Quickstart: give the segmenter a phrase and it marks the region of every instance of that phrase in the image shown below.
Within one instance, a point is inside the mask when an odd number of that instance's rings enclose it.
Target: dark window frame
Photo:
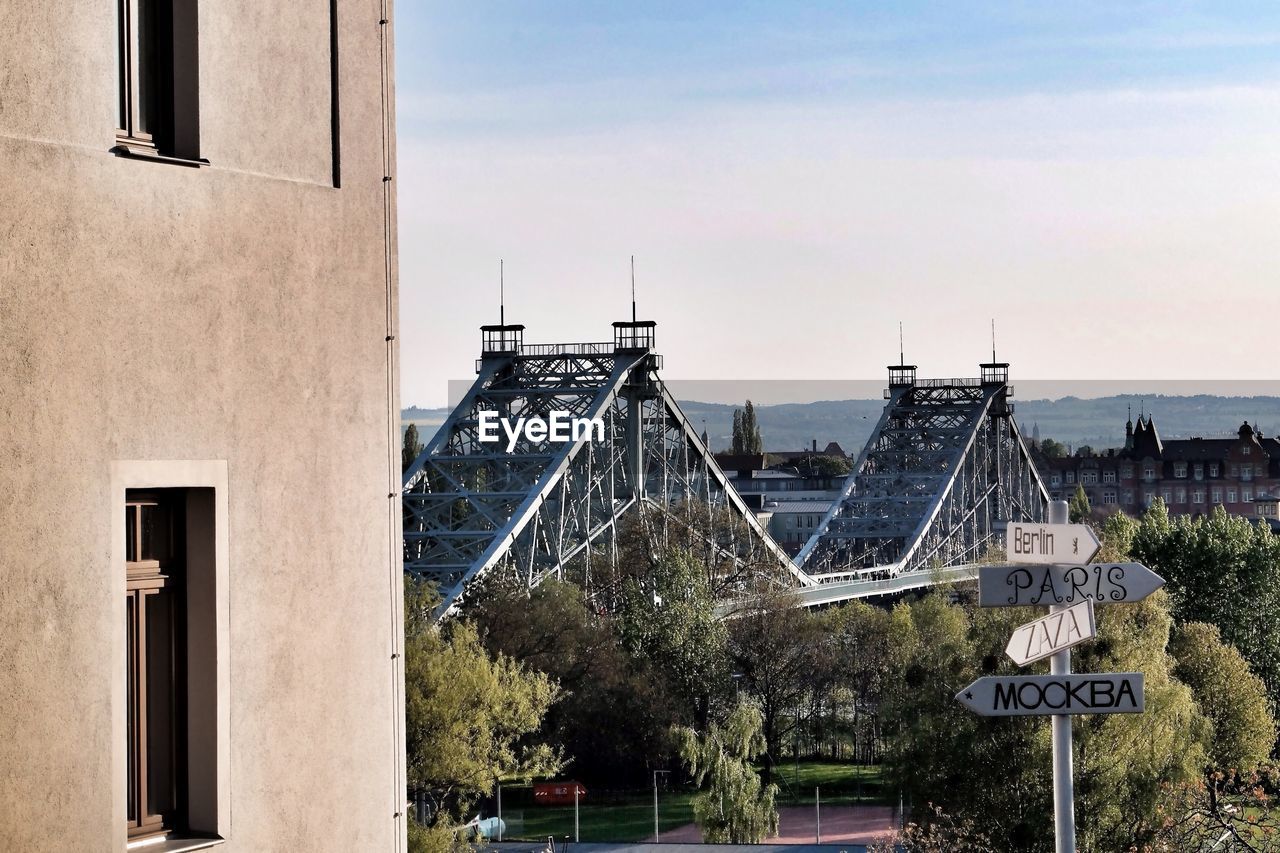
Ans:
[[[204,165],[208,162],[200,157],[199,132],[198,27],[197,0],[117,0],[118,120],[114,152],[125,156],[140,156],[188,165]]]
[[[129,490],[126,494],[126,573],[127,833],[129,842],[164,837],[187,830],[187,693],[184,571],[184,517],[185,489],[167,489],[158,491]]]

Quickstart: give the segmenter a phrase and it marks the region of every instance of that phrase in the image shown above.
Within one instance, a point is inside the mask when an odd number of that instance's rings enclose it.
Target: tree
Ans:
[[[499,778],[525,778],[556,773],[562,763],[559,755],[548,746],[533,739],[557,694],[557,687],[543,674],[532,672],[504,655],[490,656],[483,647],[473,625],[455,620],[438,629],[432,619],[438,596],[423,582],[408,581],[405,598],[405,676],[407,771],[409,787],[425,793],[433,806],[429,824],[439,831],[430,834],[436,841],[452,836],[443,830],[456,824],[477,799],[489,793]]]
[[[698,787],[706,784],[707,789],[694,796],[693,805],[695,818],[705,843],[722,844],[758,844],[766,837],[777,833],[776,785],[763,783],[752,764],[765,748],[760,710],[744,700],[737,705],[723,725],[712,724],[701,738],[691,728],[683,727],[673,731],[681,757]]]
[[[1138,529],[1138,522],[1122,511],[1116,511],[1105,519],[1100,530],[1102,543],[1098,557],[1100,562],[1123,562],[1129,560],[1133,539]]]
[[[420,440],[416,424],[410,423],[403,436],[402,455],[402,471],[407,471],[425,447]]]
[[[661,552],[647,575],[628,577],[624,583],[618,615],[618,632],[622,647],[633,662],[651,672],[654,678],[661,679],[673,699],[688,715],[684,722],[695,721],[704,725],[710,717],[713,698],[724,695],[727,678],[726,633],[724,624],[715,617],[713,600],[707,574],[688,550],[670,547]]]
[[[1280,775],[1275,768],[1268,767],[1246,772],[1231,770],[1213,773],[1207,778],[1169,787],[1167,800],[1161,807],[1161,817],[1150,844],[1143,848],[1144,853],[1182,853],[1186,851],[1251,851],[1255,853],[1280,853],[1280,814],[1275,793],[1280,786]]]
[[[811,453],[805,455],[796,463],[797,471],[801,476],[815,478],[830,478],[846,476],[852,470],[852,463],[845,457]]]
[[[893,651],[890,646],[890,612],[856,600],[823,612],[820,617],[827,653],[819,659],[826,664],[834,696],[847,697],[855,746],[860,738],[868,737],[873,745],[877,739],[879,710],[884,685],[893,659]]]
[[[1166,579],[1175,619],[1180,623],[1203,622],[1216,626],[1223,640],[1236,648],[1264,683],[1273,709],[1280,707],[1280,634],[1273,627],[1280,618],[1280,541],[1263,522],[1254,527],[1247,519],[1228,515],[1222,507],[1217,507],[1207,516],[1170,518],[1164,503],[1157,499],[1144,515],[1132,543],[1132,556]]]
[[[1041,441],[1039,447],[1040,451],[1046,458],[1050,459],[1063,458],[1067,455],[1065,446],[1061,443],[1051,438],[1046,438]]]
[[[1248,664],[1236,649],[1222,641],[1217,627],[1202,623],[1189,623],[1177,629],[1169,646],[1176,661],[1174,674],[1190,687],[1198,705],[1214,726],[1209,756],[1212,767],[1219,770],[1249,770],[1257,767],[1267,758],[1276,740],[1276,727],[1268,708],[1265,684],[1249,670]]]
[[[1089,520],[1091,513],[1091,509],[1088,497],[1082,485],[1077,484],[1076,489],[1069,502],[1069,521],[1072,523],[1079,523]]]
[[[1030,851],[1050,850],[1052,818],[1049,741],[1043,728],[1027,718],[978,718],[953,698],[956,692],[981,674],[1013,674],[1015,669],[1002,653],[1011,629],[1037,615],[1030,609],[1000,608],[970,612],[964,607],[948,604],[944,597],[930,594],[916,603],[896,605],[887,625],[891,656],[880,705],[886,779],[913,805],[914,819],[926,825],[932,817],[925,807],[929,802],[957,817],[976,821],[992,836],[996,849]]]
[[[1166,593],[1159,591],[1139,602],[1097,608],[1098,638],[1073,650],[1073,668],[1081,672],[1113,672],[1136,671],[1144,673],[1145,713],[1074,717],[1077,823],[1082,849],[1123,850],[1146,843],[1159,820],[1159,808],[1168,786],[1186,783],[1200,777],[1207,762],[1213,727],[1196,706],[1192,691],[1172,675],[1175,662],[1167,650],[1173,622]]]
[[[765,783],[771,782],[774,763],[779,755],[782,739],[806,720],[805,708],[813,705],[805,700],[816,687],[816,679],[821,677],[823,668],[816,665],[816,653],[822,637],[822,626],[817,616],[799,606],[794,595],[784,591],[767,590],[754,599],[752,606],[729,622],[728,645],[730,659],[741,677],[741,687],[753,696],[759,707],[765,744]]]
[[[763,442],[753,403],[748,399],[745,404],[745,409],[735,409],[733,425],[733,444],[732,449],[734,454],[750,454],[754,455],[764,453]]]
[[[588,605],[580,586],[550,578],[530,592],[521,584],[486,583],[464,606],[464,615],[475,622],[490,653],[504,654],[554,679],[561,687],[560,696],[547,715],[545,731],[562,748],[576,778],[589,784],[641,784],[653,770],[670,766],[669,729],[686,718],[649,661],[633,661],[621,646],[615,618]]]
[[[764,450],[763,441],[754,406],[751,400],[747,399],[745,403],[745,408],[743,414],[743,436],[745,452],[751,454],[762,454]]]

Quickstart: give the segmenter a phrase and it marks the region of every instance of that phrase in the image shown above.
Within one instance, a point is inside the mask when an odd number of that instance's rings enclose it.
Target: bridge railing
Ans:
[[[519,356],[548,356],[577,354],[604,355],[612,354],[614,350],[614,342],[582,342],[576,343],[524,344],[519,348]]]
[[[945,378],[943,379],[922,379],[915,382],[916,387],[936,388],[939,387],[981,387],[983,383],[979,378]]]

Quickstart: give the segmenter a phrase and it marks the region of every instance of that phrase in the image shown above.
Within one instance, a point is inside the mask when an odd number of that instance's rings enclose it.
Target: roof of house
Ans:
[[[775,503],[771,501],[766,505],[765,509],[776,514],[781,513],[826,513],[834,501],[806,500],[808,501],[788,501]]]

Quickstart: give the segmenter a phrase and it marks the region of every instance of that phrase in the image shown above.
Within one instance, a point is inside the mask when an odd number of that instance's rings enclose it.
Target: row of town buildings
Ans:
[[[1066,499],[1082,488],[1096,512],[1109,513],[1119,509],[1135,515],[1160,498],[1174,515],[1200,515],[1219,505],[1234,515],[1276,519],[1280,484],[1280,438],[1265,435],[1255,426],[1244,422],[1232,437],[1210,438],[1162,439],[1151,415],[1127,422],[1124,447],[1057,458],[1037,454],[1036,462],[1052,499]]]

